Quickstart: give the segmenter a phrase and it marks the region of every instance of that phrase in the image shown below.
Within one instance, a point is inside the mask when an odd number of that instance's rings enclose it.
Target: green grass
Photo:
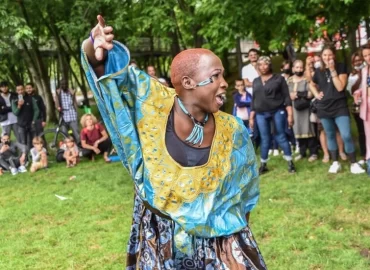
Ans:
[[[125,254],[132,216],[133,188],[132,182],[120,163],[106,164],[100,159],[94,162],[84,160],[76,168],[66,169],[63,164],[52,163],[48,170],[14,176],[7,174],[0,176],[0,269],[123,269],[125,264]],[[335,176],[327,173],[328,165],[323,165],[318,161],[315,165],[302,161],[297,162],[298,173],[294,176],[287,173],[285,161],[278,157],[274,157],[269,164],[270,172],[261,177],[261,198],[257,207],[251,214],[251,226],[267,263],[270,269],[336,269],[370,269],[369,251],[370,247],[370,182],[367,175],[355,176],[348,173],[350,167],[344,162],[344,171]],[[55,194],[67,197],[64,201],[58,199]],[[72,175],[77,177],[73,180],[69,180]]]
[[[93,162],[85,160],[75,168],[67,169],[64,164],[51,164],[49,169],[32,174],[28,173],[15,176],[3,175],[0,179],[0,269],[122,269],[124,264],[124,257],[131,220],[132,198],[133,191],[130,179],[120,163],[106,164],[101,160]],[[58,199],[55,194],[67,197],[64,201]],[[74,175],[75,179],[69,180]]]

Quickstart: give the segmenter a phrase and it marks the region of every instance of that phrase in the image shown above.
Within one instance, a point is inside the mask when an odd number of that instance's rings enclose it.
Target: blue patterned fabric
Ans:
[[[85,54],[82,50],[82,62],[88,81],[109,134],[121,160],[133,178],[139,197],[153,208],[170,217],[174,222],[174,239],[177,249],[185,253],[191,253],[191,240],[188,234],[207,238],[229,235],[242,230],[248,225],[245,215],[255,207],[259,196],[259,184],[256,159],[253,147],[247,132],[241,120],[220,111],[214,114],[216,128],[208,162],[204,165],[193,167],[182,167],[171,158],[165,146],[165,134],[168,118],[173,106],[176,93],[174,89],[168,88],[138,69],[129,66],[129,50],[119,42],[114,42],[114,48],[108,52],[104,76],[97,78],[87,59]]]
[[[257,244],[248,226],[239,232],[232,235],[213,238],[203,238],[190,235],[192,251],[193,250],[192,254],[187,254],[175,249],[173,244],[174,222],[165,218],[163,218],[146,209],[143,203],[139,197],[135,195],[133,219],[127,251],[126,270],[146,269],[177,270],[201,269],[212,270],[224,270],[228,269],[251,270],[266,270],[267,268]]]

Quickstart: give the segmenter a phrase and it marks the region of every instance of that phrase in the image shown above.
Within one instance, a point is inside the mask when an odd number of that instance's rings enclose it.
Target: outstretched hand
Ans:
[[[113,47],[113,41],[114,35],[112,34],[113,30],[114,29],[110,26],[105,26],[105,22],[103,17],[100,15],[97,16],[98,23],[91,31],[91,35],[94,40],[94,44],[93,42],[95,52],[95,56],[96,60],[100,61],[103,60],[104,56],[104,50],[111,50]]]

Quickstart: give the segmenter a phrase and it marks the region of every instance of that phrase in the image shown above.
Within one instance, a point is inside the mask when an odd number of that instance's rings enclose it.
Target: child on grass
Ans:
[[[73,167],[77,164],[79,155],[79,151],[77,145],[76,145],[73,137],[71,135],[64,140],[63,148],[64,152],[63,157],[65,158],[66,162],[66,168]]]
[[[30,152],[32,159],[32,163],[30,171],[33,173],[34,172],[43,168],[47,168],[48,163],[46,150],[43,146],[43,142],[42,138],[37,136],[32,141],[33,147],[30,151]]]

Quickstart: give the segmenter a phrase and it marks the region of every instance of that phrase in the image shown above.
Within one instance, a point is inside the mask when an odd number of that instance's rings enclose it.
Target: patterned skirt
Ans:
[[[209,270],[213,269],[226,270],[263,270],[267,269],[265,263],[256,243],[249,227],[247,227],[241,231],[230,236],[226,236],[213,238],[203,238],[192,236],[193,242],[193,255],[189,256],[178,251],[174,252],[174,241],[173,236],[174,226],[173,221],[155,214],[145,207],[139,196],[135,195],[133,219],[128,247],[126,270],[134,270],[138,269],[149,270],[170,270],[201,269]]]

